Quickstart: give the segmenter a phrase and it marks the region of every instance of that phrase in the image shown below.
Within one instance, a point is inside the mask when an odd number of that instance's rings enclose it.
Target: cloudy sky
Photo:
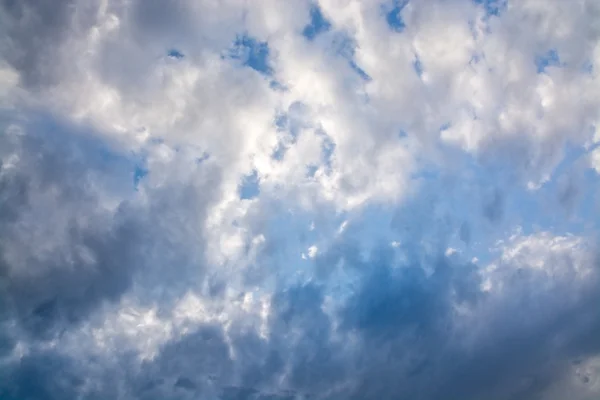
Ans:
[[[265,400],[598,400],[600,393],[600,2],[593,0],[0,0],[0,398],[7,400],[136,399]]]

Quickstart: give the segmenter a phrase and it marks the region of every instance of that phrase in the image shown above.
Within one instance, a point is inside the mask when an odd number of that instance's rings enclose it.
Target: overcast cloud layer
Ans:
[[[68,400],[72,399],[371,400],[597,400],[600,396],[600,201],[600,1],[591,0],[0,0],[0,397],[4,400]]]

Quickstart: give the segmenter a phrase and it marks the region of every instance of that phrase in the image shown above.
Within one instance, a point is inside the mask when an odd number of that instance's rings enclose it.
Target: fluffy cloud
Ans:
[[[402,397],[420,399],[596,399],[600,391],[600,323],[596,307],[600,298],[597,237],[598,139],[598,6],[592,1],[370,1],[334,0],[248,3],[241,1],[2,1],[0,9],[0,397],[8,399],[389,399]]]

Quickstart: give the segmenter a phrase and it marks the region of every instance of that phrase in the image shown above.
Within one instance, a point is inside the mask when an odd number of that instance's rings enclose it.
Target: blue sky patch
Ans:
[[[252,199],[256,197],[260,194],[260,185],[258,175],[255,169],[252,174],[248,175],[243,178],[241,183],[239,186],[239,191],[240,199],[244,200],[248,199]]]
[[[328,135],[324,134],[324,138],[322,144],[322,156],[324,160],[325,165],[329,168],[331,168],[331,162],[336,146],[335,144]]]
[[[405,28],[405,24],[401,16],[401,12],[406,5],[408,4],[409,0],[394,0],[391,8],[389,11],[384,8],[385,15],[386,21],[389,27],[394,31],[398,32],[402,32]]]
[[[555,49],[552,49],[544,54],[535,58],[535,62],[537,69],[537,73],[544,73],[546,70],[546,68],[552,66],[557,67],[561,65],[559,55]]]
[[[294,102],[288,108],[287,112],[281,112],[275,116],[275,120],[274,123],[277,129],[279,137],[279,142],[275,150],[272,155],[273,159],[280,161],[282,160],[288,147],[296,143],[298,137],[302,129],[306,127],[304,121],[307,110],[307,106],[300,102]]]
[[[277,161],[282,161],[284,157],[287,150],[287,147],[281,142],[279,142],[272,155],[271,154],[272,159],[276,160]]]
[[[172,49],[168,51],[168,57],[179,60],[184,58],[184,54],[180,51],[176,49]]]
[[[366,81],[370,81],[372,79],[371,78],[362,68],[358,66],[354,60],[351,60],[350,59],[349,64],[354,71],[364,80]]]
[[[241,61],[243,65],[251,68],[264,75],[271,76],[273,72],[269,64],[269,47],[267,42],[260,42],[254,38],[246,35],[239,35],[233,45],[233,47],[229,54],[231,58]]]
[[[315,175],[318,169],[318,166],[314,165],[308,165],[306,169],[306,177],[311,178],[313,178]]]
[[[362,79],[370,82],[371,78],[366,71],[359,66],[354,58],[355,53],[356,49],[356,44],[346,33],[342,32],[337,32],[335,36],[332,38],[333,42],[332,43],[336,53],[340,56],[348,60],[348,64]]]
[[[423,71],[424,71],[422,63],[419,57],[415,55],[415,59],[413,63],[413,67],[415,71],[419,77],[422,77]]]
[[[275,91],[284,92],[288,90],[288,88],[282,83],[278,81],[274,80],[269,83],[269,87],[273,90]]]
[[[477,4],[483,6],[488,16],[499,16],[503,10],[507,7],[508,1],[506,0],[472,0]]]
[[[311,41],[315,39],[319,34],[329,31],[331,28],[331,24],[324,16],[318,4],[314,4],[310,10],[310,17],[311,21],[304,29],[302,33],[304,37]]]
[[[135,166],[133,176],[133,183],[136,190],[137,190],[141,180],[148,175],[149,171],[145,166],[139,164]]]

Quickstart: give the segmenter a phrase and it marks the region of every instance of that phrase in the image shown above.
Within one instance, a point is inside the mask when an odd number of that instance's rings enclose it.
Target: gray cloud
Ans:
[[[83,319],[104,300],[115,300],[128,288],[136,262],[136,244],[141,239],[136,222],[129,218],[124,204],[112,212],[104,209],[97,191],[116,189],[125,183],[116,179],[107,179],[107,172],[122,170],[129,163],[118,159],[102,161],[102,148],[92,141],[77,138],[63,132],[53,133],[56,127],[49,124],[36,136],[5,131],[2,137],[2,166],[0,180],[0,197],[4,200],[1,214],[0,245],[3,284],[1,297],[5,315],[18,320],[20,327],[36,337],[59,333],[66,325]]]
[[[322,398],[391,399],[405,396],[419,399],[450,398],[477,399],[483,396],[493,399],[521,399],[544,398],[546,389],[568,371],[573,362],[598,354],[600,342],[597,335],[600,323],[591,313],[600,293],[595,287],[579,301],[553,314],[536,324],[528,324],[526,320],[536,312],[548,312],[545,295],[540,293],[532,298],[524,293],[535,291],[535,285],[547,285],[553,280],[542,272],[521,272],[517,270],[505,279],[518,287],[506,295],[521,294],[515,299],[501,299],[500,309],[493,305],[495,300],[479,290],[480,279],[474,266],[445,259],[437,260],[433,275],[427,276],[421,267],[385,264],[375,254],[362,284],[346,303],[338,316],[323,313],[324,292],[322,287],[314,284],[293,287],[275,295],[271,305],[270,336],[265,340],[253,332],[241,334],[234,329],[224,335],[220,328],[208,326],[167,344],[148,368],[162,386],[155,396],[167,396],[177,389],[207,396],[221,390],[221,399],[306,398]],[[470,330],[476,331],[481,328],[475,324],[463,326],[456,313],[455,305],[462,305],[475,312],[480,308],[491,312],[485,319],[490,328],[470,341]],[[557,292],[552,292],[547,300],[553,299]],[[543,302],[539,307],[530,302]],[[333,323],[339,318],[338,329]]]
[[[576,93],[582,82],[570,82],[549,68],[548,82],[536,76],[534,63],[521,60],[551,43],[549,39],[528,42],[526,29],[518,42],[489,15],[478,34],[491,38],[477,43],[471,3],[440,13],[433,2],[410,2],[403,11],[407,32],[380,38],[381,32],[390,33],[378,6],[331,12],[331,2],[321,2],[332,32],[310,42],[301,35],[310,13],[306,2],[296,2],[285,9],[277,1],[250,8],[235,2],[155,1],[102,2],[2,0],[0,11],[0,51],[3,61],[19,74],[18,90],[28,94],[8,101],[12,108],[0,113],[0,399],[213,399],[230,400],[369,399],[554,400],[562,390],[575,400],[597,399],[600,370],[580,371],[600,355],[599,272],[596,241],[588,240],[584,246],[566,232],[513,234],[515,218],[532,217],[520,201],[537,202],[522,186],[544,180],[562,160],[565,141],[562,129],[583,132],[595,103],[587,99],[581,112],[561,103],[564,91]],[[271,72],[285,90],[272,90],[264,78],[224,58],[237,35],[247,35],[268,46]],[[571,212],[586,198],[583,167],[553,182],[548,197]],[[420,191],[400,205],[369,215],[369,204],[402,198],[415,170],[437,159],[437,147],[457,157],[440,156],[440,175],[424,173]],[[533,30],[554,24],[541,8],[528,14],[516,5],[507,10],[506,28],[516,22]],[[245,202],[229,192],[252,169],[261,180],[261,193]],[[338,34],[354,44],[352,68],[330,49]],[[304,159],[323,160],[323,134],[336,153],[307,180]],[[276,131],[277,107],[289,108],[288,140],[258,133]],[[560,32],[583,43],[584,18],[577,13]],[[474,39],[469,46],[488,57],[466,54],[470,70],[460,61],[462,45],[448,42]],[[449,119],[446,142],[437,142],[438,119]],[[278,141],[286,153],[273,163],[269,140]],[[369,84],[346,72],[359,65],[371,76]],[[481,115],[460,125],[463,108],[476,108]],[[401,126],[408,131],[402,143],[418,138],[405,148],[391,133]],[[479,266],[469,251],[473,248],[491,258]],[[297,201],[309,210],[301,218],[291,212]],[[365,203],[365,220],[354,226],[352,219]],[[412,74],[415,51],[423,61],[418,74]],[[321,230],[319,223],[335,225],[342,217],[351,223]],[[137,167],[148,173],[133,187]],[[305,247],[315,242],[310,255],[297,262]],[[304,199],[299,200],[285,192],[287,184]],[[342,193],[344,185],[351,187],[354,201]],[[54,112],[24,109],[29,103]],[[456,239],[468,249],[449,249]],[[571,46],[560,37],[561,55]],[[448,32],[441,39],[427,32]],[[181,305],[188,296],[199,301]],[[577,132],[574,143],[587,139]],[[167,58],[171,50],[184,56]]]
[[[234,324],[226,330],[220,325],[203,325],[166,343],[155,358],[135,367],[124,357],[120,365],[128,379],[126,386],[130,397],[148,399],[175,398],[268,399],[326,398],[391,399],[403,396],[419,399],[450,398],[477,399],[484,395],[491,399],[518,399],[545,398],[547,388],[570,371],[571,366],[600,352],[600,323],[594,310],[600,294],[595,283],[585,287],[559,284],[543,271],[514,269],[502,278],[511,289],[498,298],[479,290],[481,281],[475,266],[448,258],[436,259],[432,275],[426,274],[421,265],[397,265],[391,259],[373,254],[360,285],[337,313],[324,313],[325,293],[323,286],[311,283],[285,289],[275,294],[271,302],[268,338],[261,337],[257,331]],[[16,377],[3,391],[23,396],[19,378],[36,377],[37,386],[28,388],[31,398],[44,398],[46,392],[61,393],[62,398],[73,398],[82,393],[87,375],[69,367],[69,363],[88,361],[64,356],[42,355],[28,357],[9,373]],[[557,303],[563,290],[579,290],[581,294],[576,301],[565,300],[564,305]],[[457,315],[457,305],[479,316],[474,319]],[[45,357],[57,357],[58,369],[45,368]],[[105,390],[110,383],[100,379],[94,390]],[[559,285],[547,293],[535,288],[548,285]],[[555,263],[570,262],[556,258]]]
[[[70,65],[62,62],[64,55],[69,52],[69,46],[63,47],[70,38],[73,23],[80,24],[80,28],[88,28],[94,23],[94,15],[92,7],[78,8],[78,13],[74,14],[75,6],[75,1],[70,0],[48,1],[23,1],[3,0],[0,6],[0,21],[4,21],[0,31],[4,36],[1,46],[4,60],[9,62],[21,75],[21,81],[24,86],[36,90],[60,82],[60,77],[73,71]]]
[[[195,224],[184,223],[179,212],[185,209],[187,218],[197,217],[200,222],[211,199],[211,191],[202,191],[192,182],[181,183],[173,196],[170,188],[148,188],[150,203],[142,204],[133,186],[134,161],[113,151],[110,145],[80,132],[85,126],[74,126],[47,117],[27,124],[23,130],[8,128],[0,138],[0,197],[2,204],[0,215],[0,323],[9,328],[3,331],[0,349],[3,354],[9,352],[18,339],[11,336],[23,334],[33,339],[49,340],[86,320],[105,303],[118,301],[130,288],[135,277],[137,287],[149,289],[166,283],[161,304],[165,308],[191,285],[201,285],[203,279],[202,233]],[[213,185],[219,177],[209,167],[196,174],[202,185]],[[171,265],[173,276],[164,274],[164,265]],[[140,294],[139,301],[152,302],[157,300]]]

